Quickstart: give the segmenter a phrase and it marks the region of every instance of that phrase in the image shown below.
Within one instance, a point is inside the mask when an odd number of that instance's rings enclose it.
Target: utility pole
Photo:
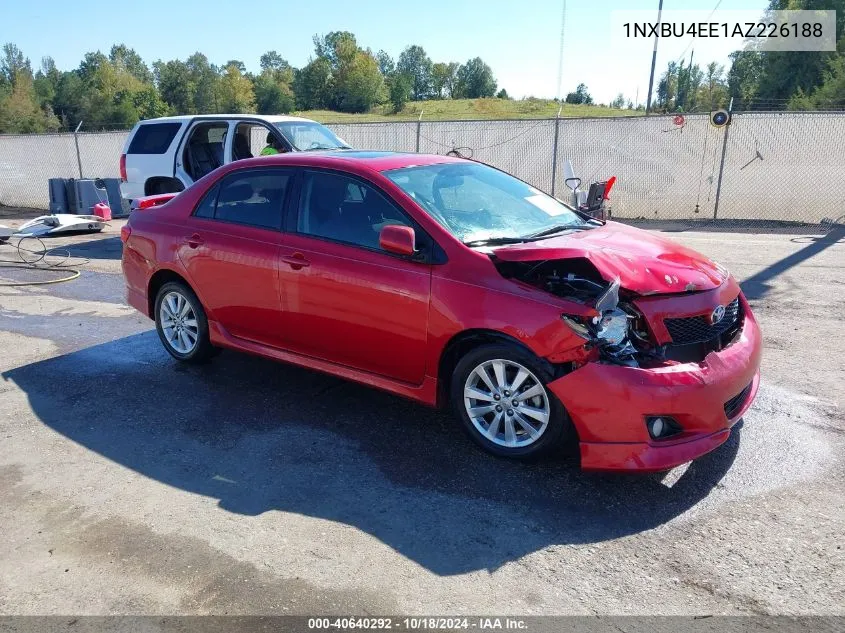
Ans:
[[[658,36],[656,33],[654,43],[649,82],[646,109],[645,113],[648,115],[651,108],[651,104],[653,84],[655,70],[658,41]],[[659,25],[662,13],[663,0],[659,0],[658,16],[657,21]]]
[[[564,54],[564,40],[565,32],[566,10],[566,0],[563,0],[562,7],[561,25],[560,44],[559,54],[558,75],[557,97],[559,102],[563,103],[562,92],[563,60]]]

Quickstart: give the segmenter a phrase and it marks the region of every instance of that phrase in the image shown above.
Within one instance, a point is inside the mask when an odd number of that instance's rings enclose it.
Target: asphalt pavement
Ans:
[[[54,240],[69,249],[82,275],[68,283],[0,289],[0,530],[0,613],[11,614],[480,614],[845,614],[845,468],[843,313],[845,309],[845,239],[838,232],[824,236],[678,232],[665,234],[726,264],[742,282],[766,338],[760,397],[724,446],[692,464],[658,476],[583,474],[571,458],[527,465],[498,460],[477,450],[447,415],[368,388],[317,373],[227,351],[205,366],[187,367],[175,363],[161,347],[151,322],[124,304],[118,221],[101,234]]]

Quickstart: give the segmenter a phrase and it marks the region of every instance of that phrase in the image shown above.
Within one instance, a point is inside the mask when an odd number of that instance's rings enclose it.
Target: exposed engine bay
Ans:
[[[652,343],[644,317],[631,302],[637,296],[620,287],[619,279],[609,282],[603,279],[596,268],[585,258],[563,260],[548,260],[537,262],[515,262],[495,261],[496,267],[503,276],[526,283],[559,297],[595,308],[599,315],[589,318],[572,315],[561,315],[564,322],[576,333],[598,349],[602,360],[611,363],[634,367],[662,362],[665,358],[665,346],[659,346]]]

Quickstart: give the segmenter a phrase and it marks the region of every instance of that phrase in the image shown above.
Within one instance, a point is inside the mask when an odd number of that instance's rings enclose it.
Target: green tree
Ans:
[[[609,107],[618,109],[622,109],[625,105],[626,101],[623,93],[619,93],[615,99],[610,102]]]
[[[222,112],[233,113],[254,113],[256,107],[254,90],[252,82],[245,76],[237,63],[231,63],[225,67],[218,85],[219,97],[219,106]]]
[[[566,103],[575,104],[584,104],[588,105],[593,104],[593,98],[589,93],[587,87],[583,82],[576,87],[575,92],[568,93],[565,99]]]
[[[677,63],[673,61],[668,63],[667,69],[663,74],[659,80],[656,92],[656,107],[664,111],[674,110],[675,96],[677,92],[678,72],[678,67]]]
[[[832,76],[831,70],[845,54],[845,0],[770,0],[767,11],[832,9],[837,11],[835,40],[839,43],[835,52],[790,52],[760,51],[758,46],[752,43],[743,50],[731,54],[732,64],[728,74],[729,95],[735,99],[735,108],[752,109],[768,109],[779,106],[785,102],[804,108],[807,104],[806,98],[815,101],[815,95]]]
[[[166,62],[159,60],[153,64],[155,80],[162,98],[169,106],[172,112],[176,114],[191,114],[196,113],[193,103],[195,87],[192,81],[191,74],[185,62],[178,60],[173,60]]]
[[[153,75],[149,68],[137,52],[133,49],[129,48],[123,44],[119,44],[112,46],[109,55],[109,61],[117,67],[126,71],[140,81],[147,84],[152,84],[153,80]]]
[[[86,53],[78,69],[78,72],[81,78],[85,81],[89,81],[101,66],[103,64],[108,62],[108,58],[99,51],[95,52],[90,52]]]
[[[60,74],[56,68],[54,60],[50,57],[44,57],[42,61],[41,69],[35,74],[34,81],[34,88],[38,101],[42,108],[51,107],[55,99]]]
[[[364,112],[382,100],[384,92],[384,80],[378,66],[378,62],[372,54],[359,48],[350,59],[344,59],[338,69],[335,79],[335,88],[337,95],[337,106],[341,111],[350,112]]]
[[[190,79],[190,84],[193,88],[193,109],[192,113],[200,114],[229,112],[218,98],[221,73],[218,68],[211,64],[204,54],[196,52],[186,60],[186,64]]]
[[[704,78],[702,84],[699,89],[699,94],[697,100],[700,106],[706,107],[710,111],[725,107],[728,105],[728,88],[724,74],[724,67],[715,62],[711,62],[706,67],[704,71]]]
[[[278,114],[291,112],[296,107],[295,96],[289,84],[278,81],[273,70],[265,69],[255,80],[254,85],[257,113],[262,114]]]
[[[496,95],[496,97],[502,99],[507,100],[511,99],[505,88],[503,88],[499,90],[499,91]]]
[[[444,93],[450,98],[454,98],[457,87],[458,79],[458,72],[462,66],[456,62],[449,62],[446,66],[444,85]]]
[[[307,110],[327,108],[331,106],[333,95],[333,84],[331,63],[324,56],[313,59],[295,75],[294,88],[298,108]]]
[[[68,71],[61,74],[57,83],[56,92],[53,102],[53,109],[66,127],[75,128],[81,119],[83,107],[83,101],[86,91],[85,85],[82,79],[76,71]]]
[[[390,101],[395,113],[401,112],[411,97],[412,91],[412,79],[405,75],[401,74],[397,74],[392,77],[390,85]]]
[[[17,69],[12,79],[12,88],[10,93],[0,101],[0,133],[27,133],[42,132],[47,129],[47,121],[44,113],[39,106],[36,98],[31,75],[24,69]]]
[[[341,63],[344,57],[348,62],[354,53],[358,48],[355,36],[351,33],[346,31],[335,31],[322,36],[314,35],[313,40],[316,57],[326,59],[333,70],[337,70]]]
[[[378,63],[379,69],[383,76],[386,78],[392,75],[395,71],[395,63],[391,56],[383,50],[379,50],[376,56]]]
[[[449,79],[449,75],[450,71],[449,64],[440,62],[432,64],[431,77],[431,96],[436,99],[442,99],[451,96],[447,90],[447,83]]]
[[[468,61],[458,69],[456,79],[456,96],[460,98],[472,98],[491,97],[495,95],[497,86],[492,70],[479,56]]]
[[[396,72],[410,78],[412,83],[412,100],[422,100],[431,96],[433,63],[421,46],[411,45],[402,51],[397,61]]]
[[[167,104],[161,97],[155,86],[151,85],[145,85],[132,95],[132,104],[138,114],[140,119],[147,119],[168,116],[170,108]]]
[[[262,71],[280,72],[290,68],[290,66],[286,60],[276,51],[269,51],[261,55],[259,64]]]
[[[29,59],[25,58],[23,54],[14,43],[6,43],[3,47],[3,55],[0,61],[0,74],[8,86],[14,85],[16,78],[22,73],[29,73],[30,77],[32,74],[31,64]]]

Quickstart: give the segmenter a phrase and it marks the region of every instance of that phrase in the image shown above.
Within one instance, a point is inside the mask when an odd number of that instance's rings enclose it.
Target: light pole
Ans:
[[[651,107],[652,92],[655,68],[658,42],[658,36],[656,32],[655,36],[651,64],[650,76],[648,90],[646,108],[646,115],[649,114]],[[658,26],[660,23],[662,11],[663,0],[659,0],[658,16],[657,20]]]

